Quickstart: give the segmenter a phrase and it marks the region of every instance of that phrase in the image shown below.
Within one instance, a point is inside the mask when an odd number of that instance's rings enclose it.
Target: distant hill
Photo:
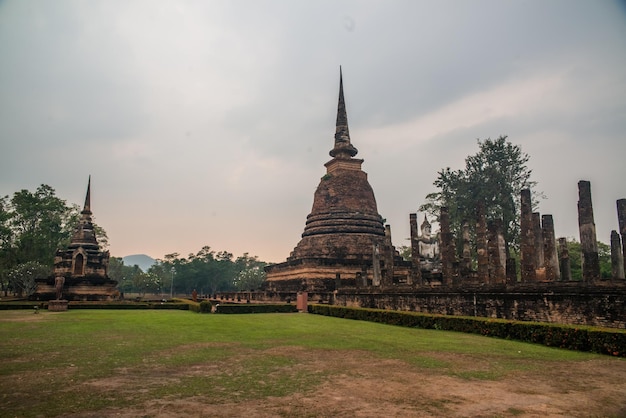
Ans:
[[[143,272],[147,272],[147,271],[152,265],[156,263],[156,260],[147,255],[143,254],[132,255],[126,256],[122,258],[124,265],[128,266],[132,266],[137,265]]]

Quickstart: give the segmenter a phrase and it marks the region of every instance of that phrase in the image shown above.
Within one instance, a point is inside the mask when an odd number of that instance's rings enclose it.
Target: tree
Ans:
[[[580,243],[573,238],[567,239],[568,252],[570,261],[571,275],[572,280],[578,281],[583,279],[582,274],[582,248]],[[600,277],[604,279],[612,278],[612,269],[610,245],[597,241],[598,249],[598,256],[600,268]]]
[[[438,220],[441,208],[448,207],[451,229],[460,240],[463,220],[467,220],[471,225],[476,223],[476,208],[482,204],[485,209],[486,220],[502,220],[505,239],[514,249],[519,246],[520,190],[536,186],[536,182],[530,180],[532,172],[527,166],[530,157],[518,146],[508,142],[506,136],[501,136],[495,140],[478,140],[479,152],[475,155],[467,157],[465,161],[465,169],[453,171],[448,167],[438,172],[438,176],[433,184],[440,190],[426,195],[426,203],[419,208],[420,211],[425,211]]]
[[[40,278],[45,278],[51,274],[51,268],[36,261],[29,261],[15,267],[8,272],[9,286],[17,293],[19,297],[25,296],[29,296],[34,293],[37,287],[35,279]]]

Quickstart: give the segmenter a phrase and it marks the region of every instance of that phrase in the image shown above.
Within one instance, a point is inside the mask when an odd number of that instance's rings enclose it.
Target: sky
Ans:
[[[320,0],[136,1],[0,0],[0,196],[48,184],[68,203],[83,205],[89,175],[91,179],[91,206],[96,222],[106,230],[113,257],[144,253],[156,259],[175,252],[185,257],[207,245],[214,250],[256,256],[267,262],[284,262],[300,239],[334,141],[340,66],[343,72],[344,90],[352,144],[358,149],[381,214],[391,226],[394,246],[408,245],[410,213],[417,212],[442,168],[463,169],[465,158],[478,152],[477,140],[505,136],[531,157],[528,165],[546,198],[538,201],[538,212],[554,215],[555,235],[578,238],[578,180],[590,180],[598,240],[609,243],[611,229],[618,229],[615,200],[626,197],[626,1],[549,0],[385,1]]]

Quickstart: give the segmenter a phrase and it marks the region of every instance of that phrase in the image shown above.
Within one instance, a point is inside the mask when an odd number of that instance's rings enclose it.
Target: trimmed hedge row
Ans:
[[[409,327],[454,331],[540,344],[552,347],[605,354],[622,357],[626,357],[626,331],[605,329],[582,326],[576,326],[530,322],[513,321],[476,317],[470,317],[431,315],[405,311],[394,311],[375,309],[310,304],[308,309],[310,313],[349,319],[362,320]]]
[[[290,304],[217,304],[215,313],[232,314],[259,313],[290,313],[297,312],[297,306]]]
[[[117,309],[122,310],[145,309],[161,309],[184,310],[190,310],[189,305],[185,303],[172,303],[150,302],[69,302],[68,309]],[[0,303],[0,310],[32,309],[36,306],[40,309],[47,309],[48,303],[46,302],[10,302],[8,303]]]
[[[189,305],[185,303],[172,303],[150,302],[117,303],[113,302],[105,302],[101,303],[97,302],[88,302],[84,303],[76,302],[70,302],[67,309],[118,309],[122,310],[141,309],[156,309],[179,310],[189,310]]]

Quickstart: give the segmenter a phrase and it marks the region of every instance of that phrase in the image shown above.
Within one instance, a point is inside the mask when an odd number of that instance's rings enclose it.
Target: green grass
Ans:
[[[198,314],[186,311],[157,311],[71,310],[59,313],[42,312],[36,315],[28,311],[5,311],[0,313],[0,384],[3,389],[0,405],[0,416],[52,416],[136,405],[156,399],[203,397],[206,402],[240,401],[308,392],[344,370],[315,370],[311,361],[341,352],[376,359],[393,359],[406,363],[406,368],[416,368],[464,379],[497,380],[519,371],[536,369],[547,363],[585,361],[601,356],[452,332],[403,328],[374,323],[305,314],[220,315]]]

